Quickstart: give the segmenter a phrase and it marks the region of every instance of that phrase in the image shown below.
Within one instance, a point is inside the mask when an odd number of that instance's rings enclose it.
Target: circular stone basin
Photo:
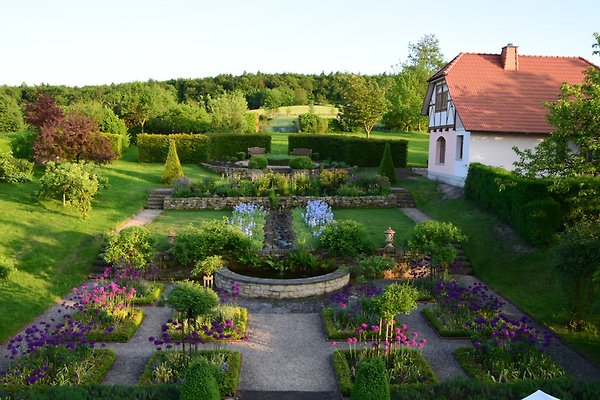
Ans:
[[[346,285],[349,281],[350,276],[348,272],[339,269],[327,274],[308,278],[290,279],[274,279],[250,277],[233,272],[227,268],[223,268],[215,273],[215,283],[217,287],[229,292],[234,283],[239,284],[239,296],[247,298],[270,298],[275,299],[298,298],[302,298],[330,293],[339,289]]]

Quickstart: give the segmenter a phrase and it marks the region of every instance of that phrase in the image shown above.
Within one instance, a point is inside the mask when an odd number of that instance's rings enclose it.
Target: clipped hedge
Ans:
[[[496,214],[499,218],[512,225],[524,240],[532,244],[541,245],[550,243],[554,234],[562,227],[564,215],[566,211],[564,202],[558,202],[548,190],[550,180],[524,178],[500,168],[492,167],[473,162],[470,166],[464,189],[466,197],[476,202],[479,206]]]
[[[177,152],[181,163],[200,163],[215,159],[222,159],[235,156],[239,153],[246,153],[249,147],[264,147],[268,153],[271,149],[271,136],[264,134],[228,134],[213,133],[209,134],[173,134],[169,135],[149,134],[141,134],[136,137],[139,150],[139,162],[165,162],[168,151],[170,138],[176,142]]]
[[[247,153],[249,147],[260,147],[265,148],[267,152],[271,152],[271,136],[267,134],[233,133],[211,133],[206,135],[210,138],[210,159],[223,159],[234,156],[239,152]],[[254,118],[254,114],[249,114],[253,118]]]
[[[334,161],[342,161],[348,164],[363,167],[378,167],[381,161],[386,143],[390,144],[391,152],[395,167],[406,167],[407,160],[408,144],[407,140],[394,140],[372,139],[330,134],[325,135],[315,134],[293,134],[288,136],[288,149],[291,151],[296,148],[307,148],[312,149],[313,153],[319,153],[321,159],[330,159]]]
[[[600,382],[592,382],[592,383],[570,380],[542,381],[531,381],[507,384],[499,384],[484,383],[473,380],[456,379],[433,385],[429,385],[391,388],[392,400],[436,400],[440,399],[451,400],[499,400],[520,400],[539,390],[563,400],[596,400],[600,391]]]
[[[139,152],[139,161],[144,163],[155,162],[164,163],[168,154],[169,144],[169,140],[175,140],[178,155],[181,163],[199,163],[208,161],[210,158],[210,140],[208,136],[199,134],[177,134],[167,135],[145,134],[141,134],[137,136],[137,141]]]
[[[108,133],[101,133],[101,136],[107,139],[110,143],[112,148],[119,157],[121,157],[123,152],[129,145],[129,140],[127,135]]]
[[[14,393],[10,398],[16,400],[55,400],[53,399],[72,400],[178,400],[180,395],[179,386],[166,384],[147,386],[127,386],[113,385],[115,386],[95,384],[88,386],[72,386],[34,387]],[[3,397],[2,389],[0,389],[0,397]]]

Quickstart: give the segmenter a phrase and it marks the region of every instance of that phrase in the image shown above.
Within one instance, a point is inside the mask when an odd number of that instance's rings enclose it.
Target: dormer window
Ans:
[[[441,83],[436,85],[435,100],[435,112],[446,111],[448,106],[448,89],[445,83]]]

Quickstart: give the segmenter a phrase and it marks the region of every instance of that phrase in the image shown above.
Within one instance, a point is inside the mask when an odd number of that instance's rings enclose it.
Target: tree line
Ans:
[[[196,126],[190,130],[213,129],[205,113],[215,108],[215,100],[234,93],[244,98],[247,109],[252,110],[261,108],[272,109],[284,106],[319,104],[337,105],[353,113],[357,106],[347,106],[357,102],[350,97],[364,95],[365,87],[374,92],[378,105],[370,117],[369,122],[355,121],[354,126],[371,126],[373,117],[387,130],[424,130],[426,122],[420,114],[421,106],[427,87],[426,80],[445,63],[436,36],[426,35],[414,44],[409,42],[409,56],[406,60],[393,67],[393,72],[376,75],[358,75],[342,72],[314,74],[280,73],[245,73],[238,76],[223,74],[212,77],[189,79],[173,79],[161,82],[155,81],[76,87],[43,84],[36,86],[0,86],[0,131],[15,131],[23,128],[22,112],[27,104],[35,102],[41,93],[50,94],[61,107],[87,107],[94,103],[110,109],[130,127],[144,132],[147,123],[160,125],[177,117],[196,121]]]

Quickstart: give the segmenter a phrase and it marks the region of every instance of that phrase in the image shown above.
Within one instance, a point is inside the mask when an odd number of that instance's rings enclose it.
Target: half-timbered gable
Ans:
[[[421,113],[428,116],[430,138],[428,168],[428,175],[432,179],[463,186],[470,162],[480,162],[488,165],[499,166],[510,170],[517,158],[512,148],[534,149],[553,129],[546,120],[547,110],[543,103],[556,100],[563,83],[576,84],[583,80],[585,70],[595,66],[581,57],[547,57],[518,55],[517,47],[510,44],[503,48],[501,54],[483,54],[461,53],[428,80],[428,88]]]

